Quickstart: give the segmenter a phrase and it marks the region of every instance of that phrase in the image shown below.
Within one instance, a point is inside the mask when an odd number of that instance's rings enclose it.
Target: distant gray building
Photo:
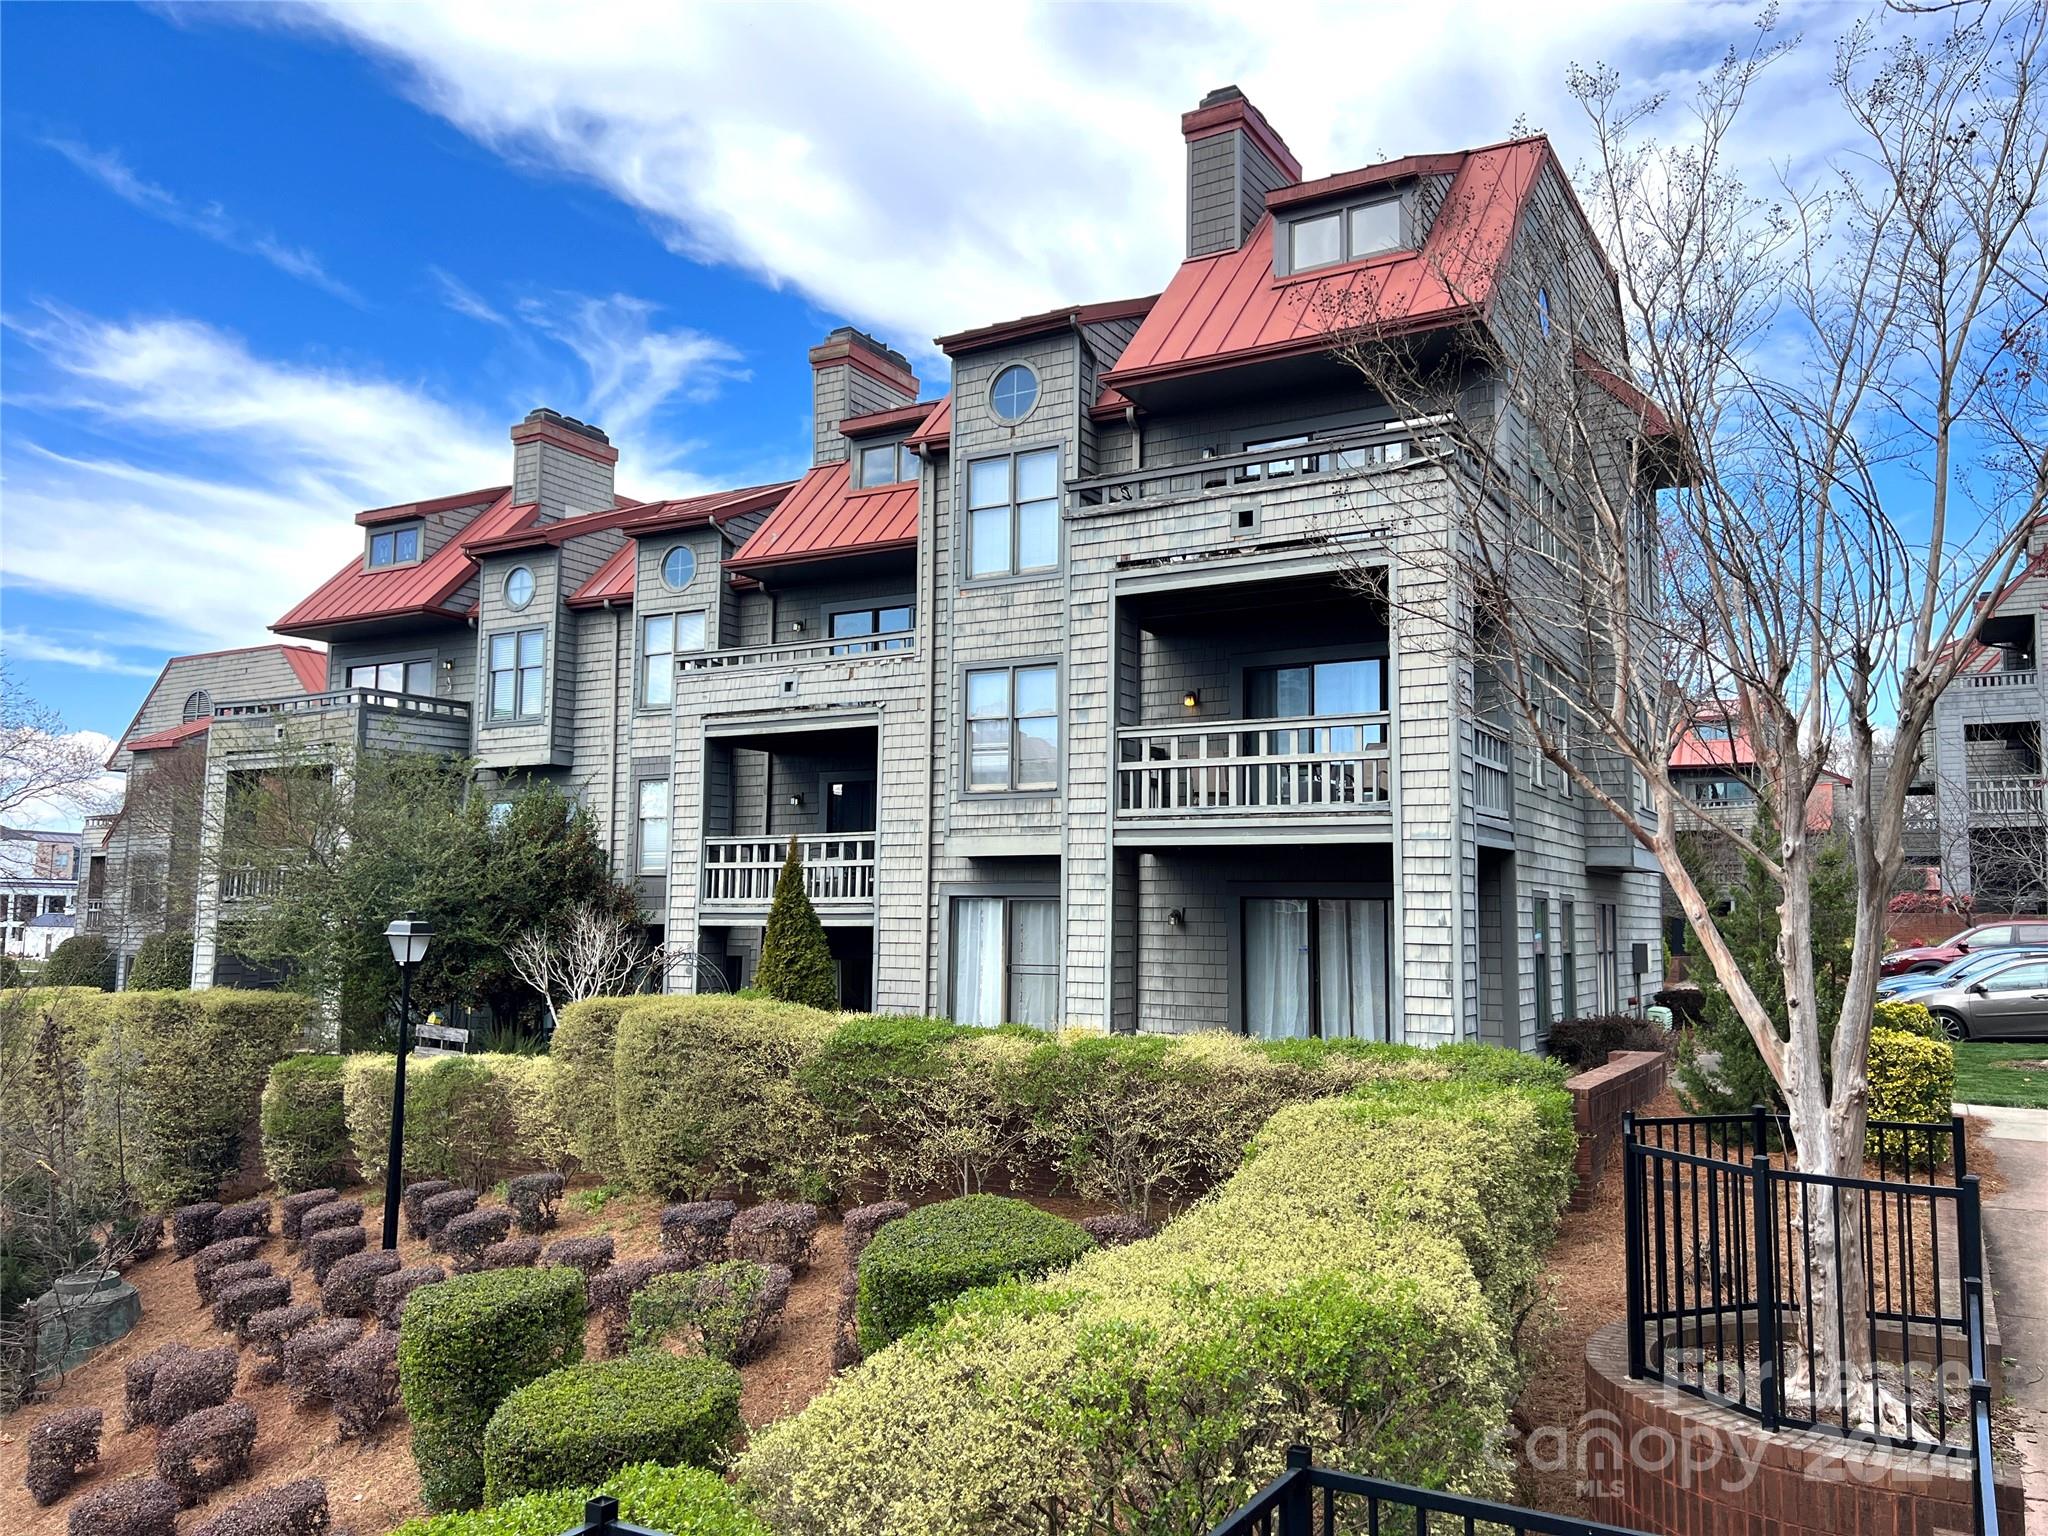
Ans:
[[[616,451],[598,428],[540,409],[514,426],[508,483],[359,513],[363,550],[274,626],[328,651],[316,686],[215,693],[206,719],[204,838],[239,776],[273,768],[287,738],[343,756],[370,747],[470,754],[486,794],[502,775],[546,777],[589,808],[639,889],[648,926],[694,957],[667,979],[675,990],[750,980],[785,845],[796,837],[849,1007],[1119,1029],[1533,1044],[1558,1016],[1635,1007],[1659,982],[1659,875],[1604,814],[1481,708],[1497,691],[1475,663],[1408,641],[1401,598],[1419,581],[1401,526],[1473,493],[1472,470],[1428,425],[1404,421],[1330,354],[1317,299],[1361,280],[1401,293],[1409,335],[1476,323],[1431,275],[1483,235],[1491,279],[1534,273],[1543,337],[1559,317],[1618,357],[1621,322],[1602,256],[1545,138],[1406,159],[1311,181],[1253,105],[1226,89],[1187,114],[1187,257],[1157,296],[1075,305],[942,337],[952,392],[927,400],[905,357],[844,326],[813,350],[812,467],[795,482],[650,503],[616,494]],[[275,873],[224,871],[196,893],[195,984],[232,979],[221,921]]]

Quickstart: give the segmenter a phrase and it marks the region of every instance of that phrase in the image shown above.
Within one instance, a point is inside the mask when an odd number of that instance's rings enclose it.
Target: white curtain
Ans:
[[[1247,1025],[1249,1033],[1264,1039],[1301,1038],[1309,1033],[1309,962],[1308,901],[1293,899],[1254,899],[1245,901],[1244,951]]]
[[[955,1023],[993,1027],[1003,1022],[1003,901],[993,898],[957,898],[954,903],[953,996],[952,1017]]]
[[[1014,1005],[1009,1022],[1042,1025],[1052,1025],[1058,1014],[1059,947],[1058,942],[1058,903],[1054,900],[1013,900],[1010,905],[1012,951],[1010,957]]]
[[[1323,900],[1318,902],[1319,996],[1323,1037],[1387,1040],[1387,937],[1390,903],[1379,900]]]

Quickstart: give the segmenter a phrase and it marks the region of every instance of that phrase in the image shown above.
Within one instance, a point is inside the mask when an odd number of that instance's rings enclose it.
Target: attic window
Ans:
[[[420,528],[417,524],[403,527],[371,533],[368,544],[368,566],[373,569],[417,562],[420,557]]]
[[[183,704],[181,714],[182,722],[189,723],[212,716],[213,704],[210,694],[204,690],[197,690],[188,695]]]
[[[1287,223],[1284,275],[1362,259],[1386,251],[1404,248],[1407,242],[1402,198],[1396,196],[1310,214]]]
[[[899,442],[862,447],[859,451],[855,485],[858,490],[895,484],[915,479],[918,474],[918,460],[906,445]]]

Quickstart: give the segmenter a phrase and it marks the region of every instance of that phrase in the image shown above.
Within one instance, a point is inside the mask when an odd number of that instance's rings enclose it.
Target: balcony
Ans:
[[[1981,825],[2025,825],[2048,824],[2048,780],[2032,777],[2007,777],[1972,780],[1968,787],[1970,816],[1973,823]]]
[[[275,866],[238,865],[221,870],[220,895],[224,905],[272,899],[282,893],[288,872],[283,868]]]
[[[775,644],[679,656],[678,669],[683,674],[753,668],[774,668],[845,661],[874,656],[901,656],[915,653],[915,637],[904,633],[875,637],[830,639],[791,644]]]
[[[701,905],[710,917],[720,908],[747,914],[763,914],[773,899],[788,848],[788,838],[708,838],[703,846]],[[875,894],[876,836],[871,833],[798,838],[808,896],[821,917],[867,915],[872,913]]]
[[[1445,429],[1451,417],[1433,416],[1417,420],[1383,423],[1234,453],[1216,454],[1115,474],[1069,480],[1066,485],[1077,507],[1104,507],[1136,502],[1167,502],[1216,497],[1241,499],[1248,491],[1290,485],[1300,480],[1342,478],[1402,471],[1446,457],[1453,450]]]
[[[1121,728],[1117,734],[1117,819],[1120,826],[1223,826],[1262,821],[1285,823],[1323,818],[1392,824],[1386,713]]]
[[[2012,690],[2033,688],[2038,685],[2039,674],[2035,669],[2027,668],[1962,674],[1959,680],[1968,689],[2003,689]]]
[[[213,710],[214,738],[229,750],[275,752],[280,747],[348,745],[377,749],[462,753],[471,749],[471,707],[467,701],[369,688],[347,688],[316,693],[221,703]]]

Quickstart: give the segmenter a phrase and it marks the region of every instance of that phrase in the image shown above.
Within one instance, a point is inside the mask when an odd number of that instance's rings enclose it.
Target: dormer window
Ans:
[[[420,556],[420,528],[417,524],[371,533],[368,545],[368,566],[373,569],[418,562]]]
[[[1276,247],[1276,265],[1286,275],[1362,259],[1408,246],[1403,199],[1394,196],[1308,214],[1285,223],[1284,242]]]
[[[915,479],[918,474],[918,460],[905,443],[888,443],[864,447],[859,450],[854,483],[857,490],[895,484]]]

